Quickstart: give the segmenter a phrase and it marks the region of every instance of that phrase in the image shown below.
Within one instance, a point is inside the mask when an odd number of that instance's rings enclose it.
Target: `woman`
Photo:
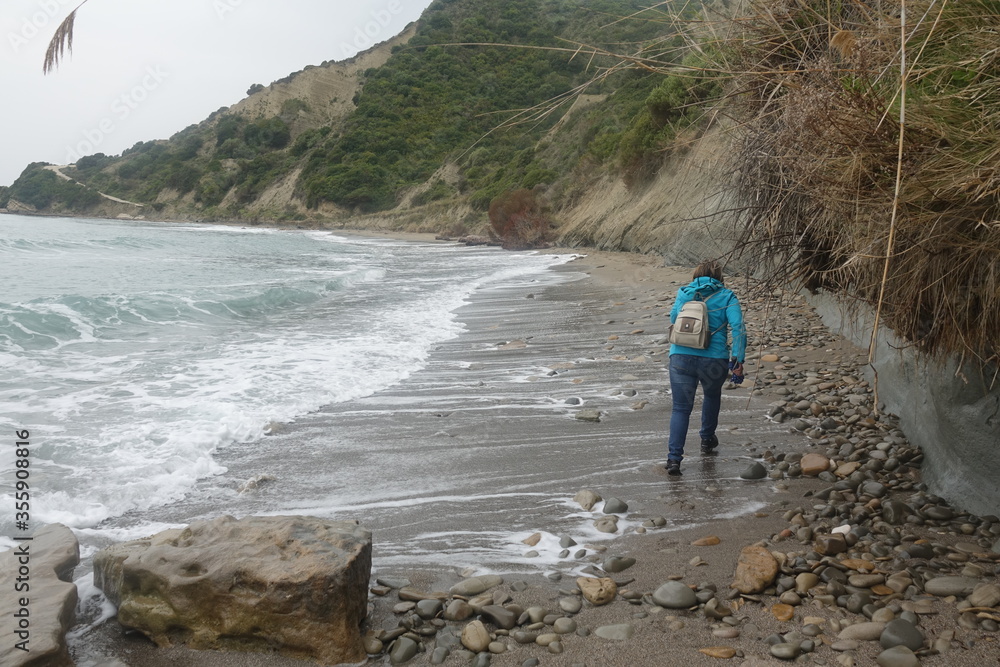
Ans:
[[[721,390],[731,370],[734,375],[742,376],[747,341],[741,306],[735,294],[724,286],[721,267],[716,261],[704,261],[695,269],[692,282],[679,290],[671,311],[671,323],[675,322],[682,306],[694,298],[706,302],[710,336],[707,348],[701,349],[671,344],[670,353],[670,379],[673,405],[669,431],[667,473],[673,476],[682,475],[680,468],[690,417],[698,384],[702,386],[704,396],[701,419],[701,452],[710,455],[719,443],[715,433],[721,405]],[[729,339],[730,329],[732,333],[731,347]]]

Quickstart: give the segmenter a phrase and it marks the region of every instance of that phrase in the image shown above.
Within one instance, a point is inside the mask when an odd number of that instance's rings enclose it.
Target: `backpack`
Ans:
[[[710,333],[707,304],[698,298],[693,299],[682,305],[675,321],[669,328],[668,340],[671,344],[698,349],[707,349],[709,345]]]

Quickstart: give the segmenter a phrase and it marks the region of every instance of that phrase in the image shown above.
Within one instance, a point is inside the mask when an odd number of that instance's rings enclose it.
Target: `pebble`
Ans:
[[[617,595],[617,586],[613,580],[609,578],[599,578],[581,577],[576,580],[577,585],[580,589],[585,599],[597,606],[606,604],[612,601]]]
[[[885,628],[881,634],[879,640],[882,647],[886,649],[898,646],[904,646],[913,651],[919,650],[922,646],[924,641],[924,636],[918,628],[905,620],[901,619],[895,619],[886,624]]]
[[[603,510],[605,514],[623,514],[628,512],[628,504],[618,498],[610,498],[605,501],[605,504]]]
[[[631,639],[634,633],[634,627],[630,624],[616,624],[612,625],[601,626],[595,629],[594,634],[604,639],[619,641],[623,641]]]
[[[410,660],[417,655],[419,648],[419,644],[415,641],[407,637],[399,637],[392,645],[389,652],[389,657],[391,665],[400,665]]]
[[[920,662],[916,655],[909,649],[904,646],[897,646],[883,651],[877,656],[876,661],[880,667],[918,667]]]
[[[695,592],[688,586],[680,582],[674,581],[668,581],[662,585],[652,594],[652,598],[655,603],[662,607],[670,609],[683,609],[695,606],[698,602]]]
[[[574,614],[578,613],[582,608],[582,602],[580,598],[574,596],[572,597],[561,597],[558,603],[560,609],[565,613]]]
[[[461,634],[461,644],[474,653],[479,653],[486,650],[491,642],[491,638],[489,633],[482,622],[476,620],[466,625]]]
[[[887,624],[876,622],[862,622],[856,624],[850,625],[842,629],[838,635],[838,639],[851,639],[859,641],[874,641],[879,639]]]
[[[770,651],[771,655],[777,658],[787,660],[793,660],[799,656],[801,652],[801,649],[799,645],[795,643],[778,643],[770,646]]]
[[[924,588],[927,593],[941,597],[956,596],[965,596],[971,594],[980,581],[969,577],[959,576],[941,576],[929,580],[925,584]]]
[[[590,511],[596,504],[602,500],[602,497],[594,491],[588,489],[584,489],[576,493],[573,500],[577,503],[586,511]],[[563,545],[567,547],[572,545]]]
[[[767,477],[767,471],[760,462],[754,462],[740,473],[740,478],[747,480],[759,480]]]

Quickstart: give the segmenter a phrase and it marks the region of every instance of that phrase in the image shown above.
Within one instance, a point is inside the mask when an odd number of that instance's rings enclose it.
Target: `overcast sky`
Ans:
[[[4,0],[0,5],[0,138],[0,186],[12,183],[28,163],[42,161],[63,165],[86,153],[100,152],[115,155],[139,141],[162,139],[207,117],[211,112],[240,101],[253,83],[266,85],[308,65],[343,59],[397,34],[429,5],[432,0],[89,0],[78,12],[73,50],[55,72],[42,76],[45,49],[57,26],[81,0]]]

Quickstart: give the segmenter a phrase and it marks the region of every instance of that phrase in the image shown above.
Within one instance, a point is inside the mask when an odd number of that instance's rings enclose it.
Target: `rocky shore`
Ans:
[[[657,489],[644,497],[630,497],[628,489],[580,487],[568,498],[598,533],[615,539],[588,540],[542,525],[522,542],[521,556],[555,554],[554,565],[505,573],[494,566],[408,569],[397,558],[376,568],[363,633],[371,664],[590,667],[634,665],[782,664],[790,661],[821,665],[983,665],[995,662],[1000,618],[1000,519],[967,514],[928,494],[920,479],[921,452],[911,446],[893,416],[877,411],[871,385],[864,379],[862,351],[828,332],[799,295],[768,291],[736,277],[726,281],[740,295],[748,315],[751,351],[744,386],[727,388],[727,403],[742,405],[723,414],[718,456],[701,456],[689,445],[682,478],[669,479],[659,463],[638,469]],[[593,359],[631,364],[625,378],[659,377],[664,392],[621,390],[614,400],[625,403],[595,456],[630,457],[629,439],[643,429],[666,429],[670,403],[666,390],[666,321],[676,287],[688,280],[690,268],[663,267],[650,257],[594,252],[565,266],[618,298],[614,302],[587,303]],[[268,655],[194,652],[181,647],[155,649],[137,636],[117,637],[108,626],[89,642],[98,652],[119,657],[98,665],[292,665],[308,664]],[[522,330],[520,338],[503,337],[504,355],[517,355],[550,332]],[[718,515],[716,506],[735,496],[760,499],[749,512]],[[599,428],[607,413],[598,406],[576,412],[577,421]],[[576,353],[552,377],[583,382]]]

